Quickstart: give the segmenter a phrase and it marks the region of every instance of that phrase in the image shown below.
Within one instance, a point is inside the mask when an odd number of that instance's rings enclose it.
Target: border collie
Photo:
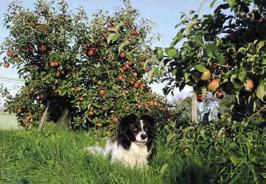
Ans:
[[[119,124],[117,131],[117,136],[113,139],[107,141],[106,146],[102,148],[98,146],[90,147],[88,148],[89,152],[96,155],[98,154],[106,156],[110,156],[112,162],[117,161],[127,166],[134,167],[144,167],[148,166],[148,162],[153,154],[154,148],[154,142],[156,129],[156,125],[155,121],[151,116],[147,115],[142,115],[138,116],[134,114],[123,117]]]

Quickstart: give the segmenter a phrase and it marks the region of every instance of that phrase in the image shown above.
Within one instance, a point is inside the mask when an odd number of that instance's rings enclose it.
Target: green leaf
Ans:
[[[128,52],[126,54],[126,58],[131,61],[132,59],[133,61],[132,54],[133,53]]]
[[[160,174],[164,174],[168,171],[169,167],[169,165],[168,164],[164,164],[161,168],[160,170]]]
[[[237,75],[237,77],[241,82],[245,82],[246,77],[247,73],[245,69],[243,68],[242,67]]]
[[[157,47],[155,50],[157,59],[160,60],[163,58],[163,49],[161,47]]]
[[[233,165],[236,166],[238,164],[238,160],[236,156],[235,155],[231,155],[229,158]]]
[[[173,133],[168,134],[166,141],[167,139],[167,143],[168,143],[173,140],[173,139],[177,137],[177,134],[175,132],[171,132]]]
[[[161,71],[159,67],[155,67],[153,70],[154,74],[157,76],[161,76]]]
[[[244,54],[246,53],[248,49],[245,47],[240,47],[237,52]]]
[[[266,171],[265,173],[261,173],[261,175],[265,180],[266,178]]]
[[[115,26],[115,32],[118,33],[120,29],[124,24],[123,22],[120,23]]]
[[[167,55],[169,59],[173,59],[175,56],[177,52],[178,51],[174,48],[168,48],[166,49],[165,50]]]
[[[213,0],[210,4],[210,8],[212,8],[216,2],[218,0]]]
[[[256,48],[257,53],[260,53],[258,52],[262,49],[261,48],[265,46],[265,42],[263,41],[261,41],[257,43]]]
[[[217,50],[218,51],[217,45],[216,47],[214,44],[210,43],[207,44],[205,44],[205,50],[208,56],[208,57],[213,58],[215,58],[215,54]]]
[[[175,46],[183,37],[183,35],[182,31],[181,32],[180,30],[174,38],[171,44],[171,47]]]
[[[234,8],[237,4],[236,0],[227,0],[228,5],[229,3],[230,8]]]
[[[203,46],[204,45],[203,40],[201,35],[196,35],[193,39],[195,42],[196,43],[201,46]]]
[[[107,39],[107,40],[108,45],[111,41],[113,43],[114,42],[118,39],[119,35],[117,33],[113,33],[109,35]]]
[[[265,85],[264,86],[264,82],[265,81],[261,80],[255,92],[256,92],[256,95],[259,99],[263,101],[263,97],[266,95],[264,87]]]
[[[123,48],[131,43],[127,40],[121,44],[118,49],[118,51],[119,53],[125,49]]]
[[[185,72],[184,75],[184,79],[186,83],[190,81],[189,77],[192,75],[188,72]]]
[[[206,68],[204,65],[200,64],[199,64],[195,66],[195,69],[200,72],[202,73],[203,72],[207,69]]]
[[[217,54],[217,62],[222,65],[226,63],[225,59],[222,53],[218,53],[220,54]]]
[[[188,35],[189,35],[192,29],[197,22],[196,20],[192,20],[186,27],[185,30],[185,34]]]
[[[266,65],[266,58],[265,56],[262,60],[262,65]]]

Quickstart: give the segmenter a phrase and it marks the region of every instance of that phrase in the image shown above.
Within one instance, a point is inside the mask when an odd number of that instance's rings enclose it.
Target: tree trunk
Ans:
[[[192,122],[197,122],[197,105],[196,107],[197,100],[196,102],[196,97],[195,92],[192,96],[191,110],[191,114]]]
[[[44,112],[40,121],[40,123],[38,129],[38,130],[42,130],[42,128],[43,128],[46,121],[49,107],[50,103],[49,101],[47,105],[47,106]]]

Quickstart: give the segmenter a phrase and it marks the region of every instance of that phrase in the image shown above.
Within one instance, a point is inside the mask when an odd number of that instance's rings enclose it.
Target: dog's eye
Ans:
[[[135,132],[138,132],[138,130],[139,129],[135,128],[134,127],[133,132],[137,133]]]
[[[144,131],[147,131],[148,130],[147,126],[145,126],[143,127]]]

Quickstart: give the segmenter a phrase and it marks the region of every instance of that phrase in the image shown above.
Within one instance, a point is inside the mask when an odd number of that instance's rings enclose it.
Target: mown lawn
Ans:
[[[205,183],[203,179],[207,179],[202,169],[197,165],[196,161],[192,164],[194,167],[188,171],[190,173],[184,173],[184,168],[187,168],[193,160],[179,158],[177,154],[170,154],[175,156],[168,156],[171,151],[166,145],[157,144],[157,153],[153,160],[148,170],[141,170],[125,168],[118,164],[111,165],[107,159],[93,156],[88,154],[84,148],[95,143],[96,140],[103,142],[96,137],[101,137],[101,131],[91,131],[90,133],[80,132],[76,132],[65,130],[49,125],[46,129],[41,132],[35,130],[27,131],[23,130],[17,131],[0,131],[0,184],[24,183],[22,184],[31,183],[35,184],[42,183],[57,184],[61,183],[66,184],[80,184],[84,183],[103,184],[122,183],[135,184],[144,184],[176,183],[177,179],[183,183],[194,183],[193,179],[197,180],[197,183]],[[197,173],[198,176],[204,176],[200,179],[191,177],[191,173]]]

